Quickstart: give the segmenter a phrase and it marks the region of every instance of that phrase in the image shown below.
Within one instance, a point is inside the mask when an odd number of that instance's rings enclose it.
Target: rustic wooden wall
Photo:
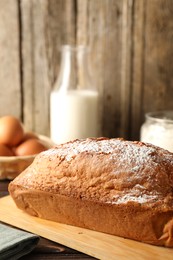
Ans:
[[[60,54],[59,49],[62,44],[87,44],[91,49],[90,67],[94,73],[94,82],[100,94],[100,116],[101,134],[107,136],[121,136],[131,139],[138,139],[140,127],[144,119],[144,114],[149,111],[165,109],[173,109],[173,64],[172,60],[173,54],[172,42],[173,38],[173,0],[29,0],[0,0],[0,116],[7,114],[12,114],[22,119],[27,128],[42,134],[49,135],[49,95],[59,71]]]
[[[0,3],[0,115],[6,114],[13,114],[17,116],[17,117],[21,117],[21,113],[22,109],[21,104],[21,75],[20,66],[21,68],[19,53],[19,44],[20,40],[19,33],[19,14],[18,5],[17,1],[9,1],[11,0],[3,1],[1,0]]]

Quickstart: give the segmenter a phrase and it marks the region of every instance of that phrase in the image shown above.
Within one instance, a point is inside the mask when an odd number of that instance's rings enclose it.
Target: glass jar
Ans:
[[[147,113],[145,116],[146,119],[144,123],[141,128],[140,135],[140,139],[141,141],[151,143],[160,147],[168,150],[172,152],[173,152],[173,111],[157,111],[159,112],[155,112]]]
[[[50,127],[51,139],[57,144],[66,142],[71,140],[98,136],[98,92],[94,88],[91,77],[90,78],[88,67],[88,50],[86,46],[82,46],[74,47],[67,45],[62,46],[60,72],[50,97]]]

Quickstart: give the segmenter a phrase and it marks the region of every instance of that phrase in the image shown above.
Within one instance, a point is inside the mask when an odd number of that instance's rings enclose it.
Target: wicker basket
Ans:
[[[0,156],[0,180],[6,180],[4,179],[12,180],[17,176],[26,168],[32,163],[36,155],[32,155],[28,156]],[[55,144],[47,137],[42,135],[38,135],[39,139],[49,148],[53,147]]]

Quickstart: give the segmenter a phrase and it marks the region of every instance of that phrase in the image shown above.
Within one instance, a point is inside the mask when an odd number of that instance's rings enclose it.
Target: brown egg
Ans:
[[[14,155],[11,149],[5,145],[4,144],[0,144],[0,156],[13,156]]]
[[[18,146],[15,149],[15,155],[19,156],[32,155],[37,154],[47,149],[47,147],[45,147],[41,141],[37,139],[29,139],[23,142]]]
[[[18,119],[12,116],[5,116],[0,118],[0,143],[10,146],[15,146],[19,144],[23,138],[24,134],[23,126],[22,125]]]
[[[22,142],[27,140],[30,139],[39,139],[37,134],[36,134],[32,132],[26,132],[24,135]]]

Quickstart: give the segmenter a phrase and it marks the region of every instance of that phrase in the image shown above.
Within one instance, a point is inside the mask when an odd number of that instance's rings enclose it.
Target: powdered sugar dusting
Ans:
[[[136,202],[142,204],[148,202],[148,203],[154,200],[158,199],[158,195],[152,195],[142,194],[138,196],[131,194],[125,194],[124,196],[120,197],[114,201],[114,200],[110,202],[113,204],[119,204],[126,203],[130,201],[132,202]]]
[[[135,160],[136,164],[137,164],[133,170],[137,170],[138,166],[139,165],[148,161],[149,157],[154,153],[155,149],[152,147],[147,147],[143,145],[139,146],[134,143],[126,141],[121,142],[123,141],[120,139],[102,139],[95,142],[94,143],[92,139],[88,139],[84,140],[77,140],[74,142],[70,142],[57,147],[59,155],[64,157],[68,161],[72,160],[77,154],[85,152],[93,153],[97,153],[112,154],[111,158],[109,159],[113,159],[114,155],[115,152],[116,154],[116,158],[120,152],[119,160],[120,159],[123,163],[125,160],[126,164],[131,164],[132,160]]]

